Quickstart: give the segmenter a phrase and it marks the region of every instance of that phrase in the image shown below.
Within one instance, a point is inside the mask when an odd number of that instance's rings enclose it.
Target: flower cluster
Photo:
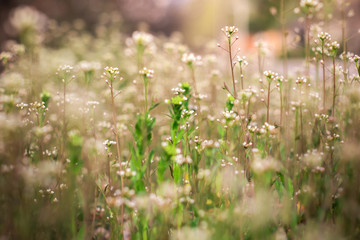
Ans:
[[[256,174],[261,174],[270,171],[277,171],[280,169],[281,165],[278,161],[273,158],[269,157],[262,159],[259,157],[255,157],[254,161],[252,162],[251,166],[253,170]]]
[[[107,73],[112,76],[116,77],[119,73],[119,69],[116,67],[109,67],[107,66],[103,69],[105,70],[104,75],[106,75],[106,73]]]
[[[318,37],[322,43],[324,43],[330,41],[331,41],[331,35],[329,33],[325,32],[322,32],[318,34]]]
[[[146,68],[145,66],[144,68],[139,71],[139,74],[144,77],[149,78],[153,78],[154,70]]]
[[[318,11],[322,6],[319,2],[318,0],[301,0],[300,2],[300,6],[302,10],[306,15],[310,15]]]
[[[126,168],[124,172],[124,170],[120,170],[116,172],[117,174],[118,175],[122,177],[126,177],[128,178],[136,176],[136,171],[132,171],[131,168]]]
[[[188,163],[186,164],[191,164],[193,162],[190,156],[186,156],[186,157],[181,154],[179,154],[175,156],[174,159],[174,160],[177,164],[182,165]]]
[[[202,64],[201,57],[202,56],[196,56],[195,54],[191,53],[184,53],[182,56],[182,62],[186,63],[188,66],[192,67],[194,65],[200,65]]]
[[[103,146],[104,145],[106,150],[108,150],[112,145],[116,145],[116,141],[112,141],[112,140],[107,139],[103,142]]]
[[[47,17],[42,13],[36,10],[35,8],[27,6],[21,6],[17,8],[11,13],[9,21],[11,26],[15,31],[20,32],[24,31],[27,29],[32,29],[38,31],[44,30],[46,26],[47,21]]]
[[[264,76],[267,78],[268,82],[271,82],[279,79],[279,74],[271,71],[264,71]]]
[[[238,62],[240,67],[244,67],[248,65],[248,63],[245,56],[239,57],[241,56],[237,56],[237,64]]]
[[[306,77],[298,77],[296,80],[296,84],[299,85],[301,85],[307,82],[307,81]]]
[[[152,43],[153,41],[153,36],[151,34],[143,32],[135,31],[132,35],[132,39],[137,46],[146,46]]]
[[[111,89],[112,83],[117,77],[120,73],[119,69],[116,67],[109,67],[107,66],[103,69],[105,70],[102,75],[101,78],[105,78],[105,82]],[[122,78],[119,79],[122,80]]]
[[[354,55],[350,60],[352,62],[354,62],[356,68],[358,73],[358,76],[356,77],[360,77],[360,57],[358,55]]]
[[[275,126],[270,124],[266,122],[265,122],[263,126],[261,127],[260,132],[261,133],[263,134],[268,133],[272,135],[276,134],[277,132],[276,133],[276,128]]]
[[[11,52],[5,51],[3,52],[1,52],[0,55],[0,61],[5,65],[13,58],[13,54]]]
[[[59,71],[56,73],[62,72],[66,73],[70,73],[73,69],[74,68],[70,65],[62,65],[58,67],[57,71]]]
[[[101,68],[101,64],[98,62],[96,62],[82,61],[78,63],[77,68],[82,71],[85,72],[95,71],[100,69]]]
[[[226,26],[223,28],[221,28],[221,30],[227,38],[231,38],[233,34],[237,33],[238,32],[238,28],[237,28],[234,26]]]
[[[328,52],[329,56],[335,57],[338,50],[339,50],[340,46],[340,44],[336,41],[332,41],[334,42],[328,43],[326,45]]]

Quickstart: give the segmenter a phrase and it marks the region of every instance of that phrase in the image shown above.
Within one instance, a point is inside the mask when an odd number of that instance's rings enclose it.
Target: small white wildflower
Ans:
[[[234,26],[226,26],[223,28],[221,28],[221,30],[227,38],[229,38],[234,34],[238,32],[238,28],[237,28]]]
[[[144,68],[139,71],[139,74],[144,77],[151,78],[153,78],[154,70],[146,68],[145,66]]]
[[[184,53],[182,56],[182,62],[183,62],[190,66],[196,65],[200,65],[202,64],[201,60],[201,56],[195,56],[195,54],[193,53]]]

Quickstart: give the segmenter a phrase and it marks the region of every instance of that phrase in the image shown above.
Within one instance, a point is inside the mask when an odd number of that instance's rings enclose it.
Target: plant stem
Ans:
[[[194,87],[195,96],[195,100],[198,112],[198,121],[199,137],[201,134],[201,111],[200,107],[199,98],[198,98],[199,96],[198,91],[196,85],[195,71],[193,66],[190,67],[191,71],[191,75]]]
[[[281,0],[280,7],[281,20],[282,30],[282,46],[283,64],[283,73],[286,79],[288,78],[288,74],[287,51],[287,45],[286,38],[287,34],[286,29],[286,23],[284,11],[285,5],[284,0]]]
[[[243,71],[241,64],[240,65],[240,73],[241,87],[242,91],[244,89],[243,80],[244,80]]]
[[[316,60],[316,65],[315,66],[316,70],[315,68],[316,72],[316,87],[318,90],[319,86],[319,62],[320,61]]]
[[[114,132],[116,140],[116,146],[119,164],[120,171],[122,171],[121,158],[120,142],[118,134],[116,119],[115,105],[114,100],[113,81],[113,79],[111,79],[110,84],[111,93],[112,109],[112,115]],[[121,207],[121,217],[120,215],[121,228],[123,228],[124,224],[124,204],[122,204]],[[121,176],[121,192],[123,195],[124,183],[124,178],[125,177]]]
[[[192,80],[194,88],[194,91],[197,98],[198,96],[198,92],[196,84],[195,71],[193,66],[190,66]]]
[[[346,57],[347,52],[347,48],[346,31],[346,16],[345,11],[344,4],[341,4],[341,18],[342,34],[343,52],[344,53],[343,60],[344,79],[345,84],[347,81],[347,74],[348,76],[347,67],[347,61],[348,61]]]
[[[336,91],[336,68],[335,61],[336,55],[334,55],[333,58],[333,100],[332,115],[334,118],[335,114],[335,107]]]
[[[300,150],[302,154],[305,150],[304,149],[304,137],[303,122],[303,118],[302,101],[302,84],[300,84],[300,104],[299,108],[300,114]]]
[[[267,121],[265,122],[269,123],[269,115],[270,101],[270,95],[271,81],[268,82],[268,87],[267,102]]]
[[[325,97],[326,99],[325,93],[326,95],[325,88],[326,88],[325,81],[325,63],[324,48],[324,43],[323,41],[321,46],[322,48],[322,62],[323,78],[323,109],[325,112],[325,105],[326,101]]]
[[[282,86],[280,86],[280,125],[282,128],[283,114],[283,97],[282,90]]]
[[[309,53],[310,47],[310,28],[310,20],[309,16],[306,16],[305,25],[305,46],[306,64],[305,66],[306,76],[309,77],[310,71],[310,51]]]
[[[63,137],[63,143],[62,152],[63,162],[65,162],[66,158],[65,154],[66,144],[66,136],[67,132],[66,121],[66,80],[64,80],[63,85]]]
[[[144,76],[144,90],[145,106],[145,115],[147,115],[148,109],[148,103],[147,88],[147,82],[148,84],[147,78],[148,77]]]
[[[262,79],[263,72],[262,61],[260,49],[258,49],[258,69],[260,78]]]
[[[235,82],[233,64],[232,54],[232,50],[231,45],[232,45],[231,38],[230,36],[228,39],[228,45],[229,57],[231,72],[233,85],[234,97],[237,98],[237,95]]]

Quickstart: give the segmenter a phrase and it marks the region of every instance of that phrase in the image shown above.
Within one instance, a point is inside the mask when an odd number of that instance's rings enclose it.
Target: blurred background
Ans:
[[[106,16],[119,18],[122,22],[122,32],[130,33],[138,29],[160,34],[170,35],[174,32],[180,32],[184,42],[193,47],[202,47],[211,39],[215,39],[219,37],[221,27],[228,25],[236,25],[239,29],[243,47],[250,47],[260,33],[261,38],[273,45],[273,51],[277,54],[281,45],[281,37],[279,15],[279,0],[2,0],[0,4],[0,19],[1,23],[0,34],[0,44],[13,37],[7,26],[7,20],[12,13],[13,8],[23,5],[29,5],[44,13],[50,18],[62,22],[72,23],[76,21],[84,24],[86,29],[92,32],[99,21]],[[350,0],[347,9],[351,10],[347,27],[347,34],[349,38],[349,51],[359,53],[360,45],[360,40],[358,32],[360,20],[360,0]],[[335,32],[340,35],[340,27],[339,14],[335,4],[341,0],[323,0],[324,7],[323,14],[329,14],[324,18],[331,20],[325,30],[329,31],[337,39]],[[301,35],[303,31],[302,26],[298,21],[299,15],[294,14],[294,8],[298,7],[300,0],[285,0],[287,26],[290,31],[295,31],[300,37],[299,41],[302,41]]]

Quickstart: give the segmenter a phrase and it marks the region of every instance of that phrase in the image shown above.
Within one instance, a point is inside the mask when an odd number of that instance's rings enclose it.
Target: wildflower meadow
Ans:
[[[25,239],[110,239],[173,240],[208,239],[275,240],[360,239],[360,45],[360,7],[357,0],[263,0],[271,5],[265,10],[274,22],[275,40],[259,33],[250,42],[245,42],[246,35],[235,18],[213,31],[215,37],[197,41],[197,45],[187,44],[180,32],[163,34],[150,28],[127,29],[119,12],[110,10],[101,15],[91,28],[82,20],[58,21],[33,6],[23,5],[14,7],[1,23],[11,36],[1,43],[0,72],[0,240]],[[235,7],[240,1],[232,1]]]

